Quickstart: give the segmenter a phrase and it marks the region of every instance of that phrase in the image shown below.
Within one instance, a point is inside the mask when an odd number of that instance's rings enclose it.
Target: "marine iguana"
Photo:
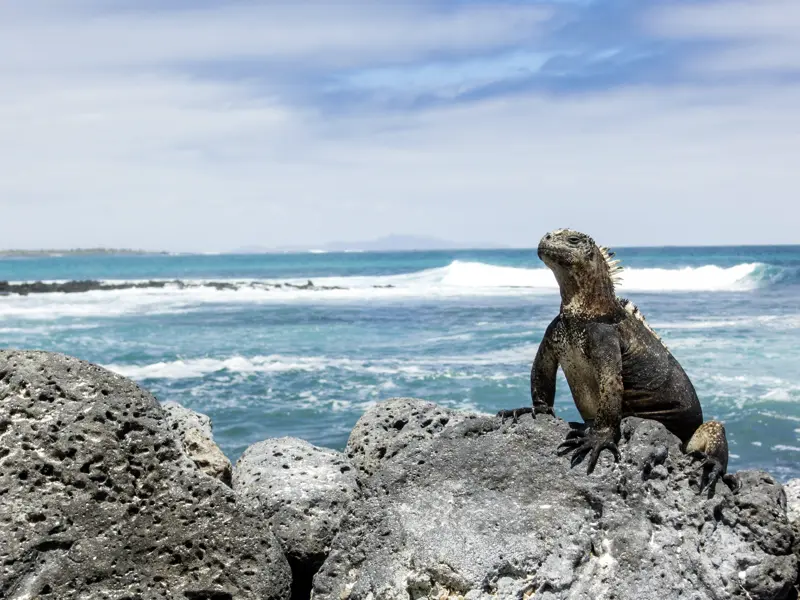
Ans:
[[[707,489],[710,495],[721,476],[732,487],[737,484],[727,475],[728,449],[724,426],[716,421],[703,422],[702,410],[696,392],[688,376],[633,303],[616,297],[615,288],[621,268],[609,250],[599,246],[587,235],[570,229],[560,229],[544,235],[538,247],[538,256],[553,272],[559,285],[562,302],[559,314],[547,328],[536,355],[531,372],[532,407],[500,411],[497,415],[506,418],[528,413],[553,415],[557,368],[561,366],[585,426],[575,426],[559,449],[559,456],[572,452],[571,465],[576,466],[589,454],[587,473],[592,474],[602,450],[609,450],[619,462],[620,421],[625,417],[632,416],[659,421],[682,441],[682,451],[706,459],[699,492]]]

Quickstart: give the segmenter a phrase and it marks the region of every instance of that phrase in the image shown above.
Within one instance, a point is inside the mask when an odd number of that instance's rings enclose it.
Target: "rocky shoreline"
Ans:
[[[135,289],[157,289],[172,288],[176,289],[211,288],[216,290],[261,289],[265,290],[290,289],[323,291],[330,290],[344,290],[348,287],[316,285],[310,280],[302,284],[286,282],[281,283],[259,282],[204,281],[166,280],[130,281],[116,282],[92,280],[72,280],[63,282],[31,282],[11,283],[7,281],[0,281],[0,295],[17,295],[26,296],[32,294],[59,293],[83,293],[93,291],[109,291]],[[373,288],[392,288],[392,285],[374,285]]]
[[[238,599],[313,600],[686,599],[796,600],[800,543],[800,479],[782,485],[764,471],[738,471],[739,488],[735,493],[720,483],[712,498],[697,495],[700,471],[678,448],[678,440],[657,422],[625,419],[618,465],[605,456],[590,477],[554,452],[570,427],[562,419],[525,417],[516,422],[478,414],[453,411],[419,399],[393,398],[370,408],[354,427],[344,453],[322,448],[288,437],[254,443],[233,466],[214,443],[209,418],[170,402],[163,404],[130,380],[78,359],[45,352],[0,351],[0,597],[10,599]]]

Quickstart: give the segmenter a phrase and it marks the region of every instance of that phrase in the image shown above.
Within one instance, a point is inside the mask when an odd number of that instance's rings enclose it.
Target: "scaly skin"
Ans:
[[[516,418],[524,413],[553,415],[557,368],[561,365],[577,407],[587,426],[573,429],[560,447],[560,454],[572,453],[571,464],[575,466],[589,456],[587,472],[592,474],[602,450],[609,450],[619,461],[620,422],[624,417],[634,416],[658,421],[682,440],[684,451],[705,460],[700,490],[712,494],[717,481],[722,477],[728,485],[736,485],[726,474],[728,454],[724,425],[715,421],[703,422],[702,410],[695,389],[685,372],[632,303],[615,295],[614,280],[619,269],[606,250],[597,246],[590,237],[577,231],[563,229],[546,234],[539,243],[538,256],[556,275],[562,299],[561,310],[546,330],[534,361],[531,373],[532,407],[499,412],[499,416]]]

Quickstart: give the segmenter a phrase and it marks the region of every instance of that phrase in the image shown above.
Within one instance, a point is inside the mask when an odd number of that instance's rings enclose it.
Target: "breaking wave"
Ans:
[[[368,359],[309,356],[274,355],[249,357],[235,356],[220,359],[212,358],[181,359],[141,365],[119,364],[109,364],[104,367],[124,376],[138,380],[157,379],[184,379],[199,378],[221,372],[244,374],[262,373],[313,372],[331,369],[367,374],[390,375],[400,375],[423,378],[433,375],[450,376],[464,376],[460,371],[465,367],[504,365],[515,363],[526,364],[532,360],[538,346],[534,344],[522,344],[514,347],[472,355],[407,358]]]
[[[207,304],[240,304],[334,300],[354,301],[375,299],[436,298],[489,296],[522,296],[534,293],[548,294],[557,292],[557,284],[552,273],[547,268],[520,268],[456,260],[446,266],[404,274],[376,276],[322,277],[310,282],[306,279],[272,280],[227,280],[219,281],[195,279],[176,281],[126,282],[116,281],[96,282],[96,289],[66,294],[58,290],[21,296],[13,293],[0,297],[0,317],[47,320],[60,317],[118,316],[128,314],[185,312]],[[731,267],[707,266],[678,268],[629,268],[624,271],[620,291],[660,292],[745,291],[797,280],[787,269],[759,263],[744,263]]]

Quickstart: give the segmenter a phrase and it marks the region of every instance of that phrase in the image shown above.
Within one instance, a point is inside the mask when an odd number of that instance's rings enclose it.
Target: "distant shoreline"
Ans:
[[[122,255],[131,255],[135,256],[146,255],[167,255],[171,253],[164,251],[150,251],[129,249],[87,248],[85,249],[79,248],[77,249],[56,250],[54,249],[30,250],[0,250],[0,258],[53,257],[66,256]]]

